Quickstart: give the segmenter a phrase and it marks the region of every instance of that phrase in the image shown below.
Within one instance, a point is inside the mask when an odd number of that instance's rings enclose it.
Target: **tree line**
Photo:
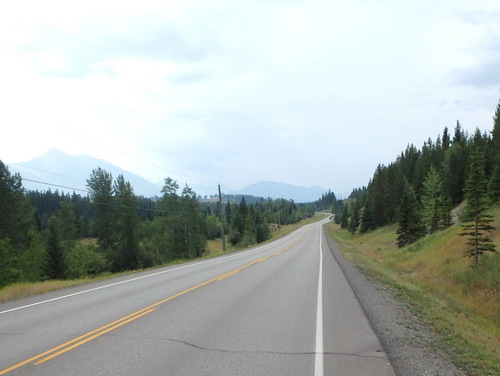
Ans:
[[[315,208],[314,204],[296,204],[291,200],[251,199],[249,204],[242,195],[239,202],[224,200],[223,206],[218,202],[202,202],[193,190],[187,185],[181,188],[177,181],[169,177],[165,179],[161,197],[148,198],[135,195],[133,186],[120,175],[114,179],[111,174],[99,167],[93,170],[87,181],[88,195],[60,193],[56,191],[24,191],[20,174],[11,174],[7,166],[0,160],[0,287],[19,281],[39,281],[51,279],[67,279],[161,265],[174,259],[191,259],[202,256],[206,250],[207,240],[221,238],[221,223],[229,242],[237,248],[252,245],[269,239],[274,228],[299,221],[314,214]]]
[[[487,234],[492,231],[490,209],[500,204],[500,101],[493,116],[493,132],[481,132],[477,127],[472,136],[463,130],[462,126],[458,120],[452,134],[446,126],[443,133],[434,140],[429,138],[420,149],[411,144],[389,165],[378,165],[367,186],[354,190],[347,201],[337,200],[332,206],[337,222],[352,233],[358,232],[364,233],[389,224],[398,223],[397,235],[397,246],[403,247],[425,236],[449,227],[454,221],[452,209],[465,202],[460,218],[464,224],[463,235],[468,237],[467,242],[470,248],[464,252],[473,258],[476,267],[479,255],[486,251],[496,251]]]

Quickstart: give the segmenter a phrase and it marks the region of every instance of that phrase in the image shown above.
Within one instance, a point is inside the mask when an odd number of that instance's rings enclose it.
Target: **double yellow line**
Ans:
[[[122,318],[85,334],[79,337],[51,349],[45,352],[24,361],[1,371],[0,376],[28,364],[33,363],[37,365],[44,363],[77,347],[82,345],[107,333],[148,314],[156,310],[158,306],[173,299],[213,282],[222,280],[239,272],[243,269],[266,260],[271,257],[278,255],[294,246],[305,237],[305,233],[302,237],[287,247],[268,256],[263,257],[231,271],[206,281],[162,300]]]

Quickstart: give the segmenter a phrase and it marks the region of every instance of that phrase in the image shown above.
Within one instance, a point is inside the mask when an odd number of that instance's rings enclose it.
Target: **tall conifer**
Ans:
[[[477,149],[471,154],[469,166],[469,172],[465,189],[466,204],[462,214],[462,219],[465,221],[461,235],[468,237],[467,244],[469,247],[465,252],[465,256],[473,257],[473,266],[477,268],[479,261],[479,256],[487,251],[495,252],[495,246],[489,238],[486,233],[490,232],[495,229],[490,223],[492,222],[492,216],[488,214],[489,204],[486,187],[487,181],[484,169],[484,158],[481,150]]]
[[[418,200],[413,186],[407,182],[406,187],[401,200],[399,225],[397,231],[398,236],[397,239],[397,244],[399,248],[403,247],[416,241],[425,235],[425,226],[423,222]]]

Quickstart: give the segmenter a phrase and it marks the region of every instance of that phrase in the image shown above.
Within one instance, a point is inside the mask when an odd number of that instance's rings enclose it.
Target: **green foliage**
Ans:
[[[15,267],[15,258],[13,252],[13,248],[11,244],[10,239],[0,239],[0,288],[13,282],[18,279],[18,271]]]
[[[29,246],[23,249],[17,259],[17,263],[19,272],[19,279],[25,281],[34,282],[44,280],[46,277],[47,263],[47,251],[44,242],[40,233],[33,229],[28,231]]]
[[[490,224],[492,221],[492,216],[486,213],[489,209],[489,201],[487,195],[487,181],[484,169],[484,155],[478,147],[471,155],[469,166],[469,173],[465,190],[466,203],[462,215],[462,219],[466,222],[463,226],[463,232],[460,234],[468,237],[467,243],[469,247],[465,252],[465,255],[473,258],[473,266],[477,268],[479,261],[479,256],[485,252],[495,252],[495,246],[485,233],[492,232],[495,228]]]
[[[51,279],[63,279],[65,274],[65,265],[64,252],[61,244],[61,240],[60,233],[58,227],[58,222],[56,217],[52,217],[49,223],[47,231],[47,262],[46,266],[47,268],[46,272],[47,276]]]
[[[73,279],[82,278],[98,274],[110,270],[110,266],[104,254],[99,252],[98,247],[86,244],[88,245],[77,245],[69,251],[66,257],[67,268],[66,271],[66,278]]]
[[[7,167],[0,159],[0,239],[10,239],[10,243],[15,247],[20,247],[27,246],[29,240],[28,235],[28,231],[34,227],[34,209],[30,204],[23,192],[21,176],[17,174],[12,175]]]
[[[205,217],[205,227],[206,235],[207,239],[212,240],[213,240],[220,237],[221,235],[221,227],[220,229],[221,224],[218,216],[214,214],[210,214]]]
[[[119,271],[126,270],[133,270],[139,265],[137,236],[136,234],[139,221],[139,217],[137,213],[138,204],[130,183],[124,179],[123,175],[119,175],[114,184],[114,189],[115,195],[114,199],[116,219],[115,226],[115,231],[117,240],[113,247],[114,250],[112,260],[114,269]]]
[[[483,155],[482,166],[488,184],[488,195],[494,203],[500,205],[500,101],[494,119],[493,137],[477,129],[471,137],[464,129],[458,120],[452,136],[445,126],[442,137],[438,136],[435,141],[428,139],[420,150],[410,145],[388,166],[378,165],[373,176],[361,198],[363,206],[359,229],[354,229],[357,219],[353,212],[347,213],[339,204],[335,219],[343,228],[349,228],[351,232],[358,231],[364,233],[383,226],[403,220],[410,214],[401,212],[409,208],[400,205],[406,188],[405,181],[413,188],[416,199],[423,208],[423,215],[430,234],[444,229],[452,225],[452,208],[461,203],[465,196],[465,186],[468,173],[467,160],[474,150],[479,149]],[[406,240],[401,239],[404,244]]]
[[[115,208],[113,205],[113,186],[112,175],[99,167],[93,170],[89,179],[87,179],[87,185],[92,203],[92,208],[94,213],[93,232],[97,235],[98,243],[101,246],[106,249],[110,249],[112,247],[115,240],[114,226],[115,216]]]
[[[401,248],[416,241],[425,235],[425,226],[422,219],[421,212],[415,191],[412,185],[408,183],[405,190],[401,201],[399,225],[397,231],[398,236],[397,239],[397,244],[399,248]]]
[[[449,199],[445,196],[441,176],[435,167],[431,166],[428,173],[423,182],[422,196],[421,200],[424,208],[423,215],[427,226],[431,234],[450,226],[451,222],[450,214],[451,208]]]

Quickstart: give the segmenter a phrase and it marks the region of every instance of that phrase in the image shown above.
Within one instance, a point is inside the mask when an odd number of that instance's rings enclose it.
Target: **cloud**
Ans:
[[[466,126],[488,128],[498,100],[499,61],[499,6],[493,2],[453,0],[408,2],[358,0],[258,1],[187,0],[183,1],[143,0],[139,2],[92,1],[76,4],[56,0],[32,1],[31,13],[17,3],[0,5],[0,50],[2,57],[0,100],[4,109],[0,115],[1,124],[9,124],[8,138],[25,142],[24,152],[58,147],[67,151],[95,155],[159,181],[166,172],[138,164],[109,149],[121,150],[169,169],[238,188],[259,180],[274,180],[297,185],[321,185],[341,192],[367,183],[378,163],[390,163],[409,142],[419,145],[459,120]],[[3,141],[2,153],[19,155],[21,149]],[[68,133],[68,129],[99,142],[92,142]]]
[[[71,33],[49,26],[38,27],[32,31],[36,37],[16,47],[17,51],[24,53],[32,62],[41,73],[57,77],[72,77],[79,78],[89,75],[97,64],[109,63],[117,59],[131,59],[161,61],[168,61],[176,63],[186,63],[200,61],[207,57],[208,53],[206,45],[200,41],[190,38],[189,34],[178,28],[163,24],[160,20],[152,20],[148,18],[129,20],[118,20],[107,17],[105,19],[82,26],[77,32]]]

